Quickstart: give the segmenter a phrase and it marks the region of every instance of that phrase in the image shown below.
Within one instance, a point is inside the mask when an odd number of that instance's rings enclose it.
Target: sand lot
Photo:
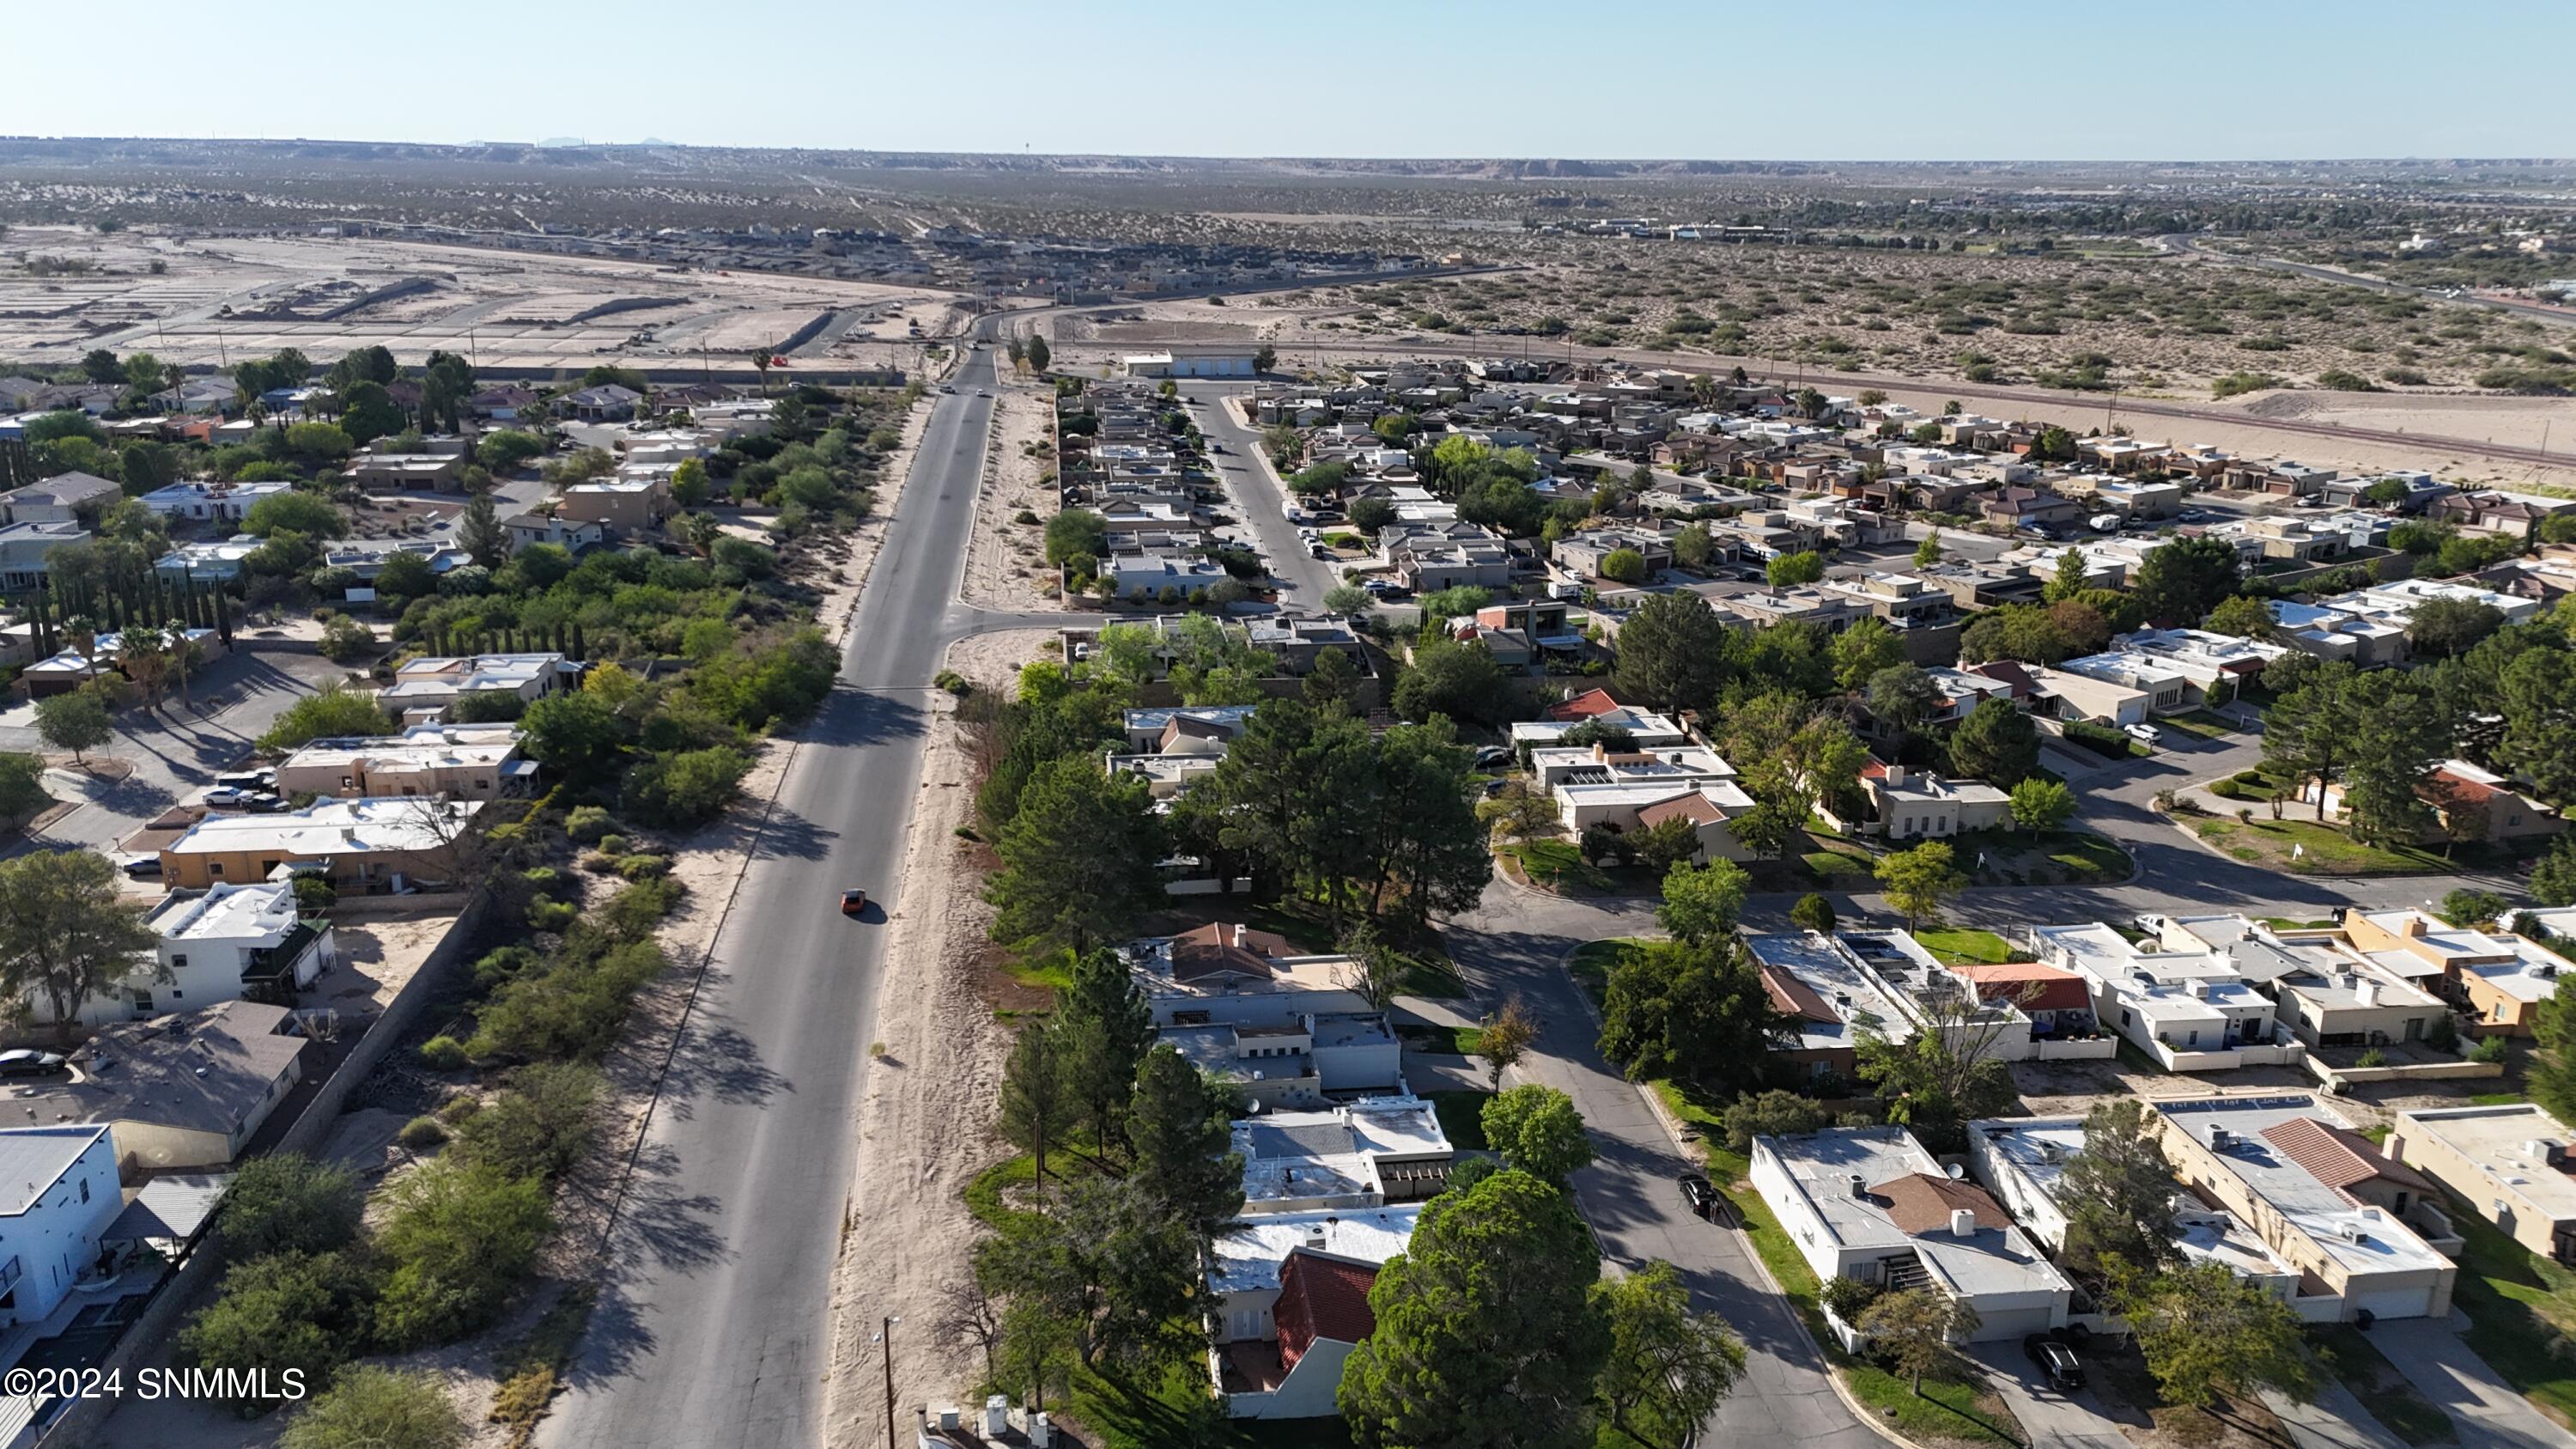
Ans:
[[[433,350],[457,351],[488,371],[579,369],[604,361],[680,367],[777,346],[810,324],[827,323],[791,355],[861,365],[916,361],[905,328],[915,321],[932,337],[954,333],[966,315],[953,293],[757,272],[679,271],[648,263],[369,239],[244,236],[183,240],[147,233],[18,226],[0,241],[0,358],[47,365],[68,364],[93,347],[150,352],[165,361],[212,367],[292,346],[323,362],[359,346],[384,345],[404,363],[418,364]],[[37,277],[28,267],[39,259],[89,270]]]

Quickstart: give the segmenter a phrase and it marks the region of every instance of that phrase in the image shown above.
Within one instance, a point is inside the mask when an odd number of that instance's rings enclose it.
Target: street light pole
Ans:
[[[887,1449],[896,1449],[895,1426],[895,1398],[892,1371],[892,1352],[891,1327],[902,1320],[896,1316],[886,1316],[881,1319],[881,1330],[872,1341],[883,1343],[884,1394]]]

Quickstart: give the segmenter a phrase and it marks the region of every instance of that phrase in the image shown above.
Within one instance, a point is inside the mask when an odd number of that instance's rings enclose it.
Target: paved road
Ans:
[[[1720,1313],[1746,1339],[1747,1372],[1718,1414],[1704,1443],[1819,1446],[1823,1449],[1874,1449],[1884,1441],[1851,1414],[1828,1381],[1824,1364],[1785,1299],[1770,1291],[1741,1234],[1693,1218],[1682,1209],[1674,1179],[1690,1166],[1632,1085],[1610,1069],[1597,1052],[1597,1025],[1562,963],[1565,953],[1584,940],[1656,930],[1645,902],[1573,902],[1528,893],[1498,882],[1479,911],[1451,925],[1447,941],[1478,1000],[1491,1003],[1518,994],[1542,1023],[1541,1038],[1514,1077],[1556,1087],[1572,1096],[1593,1137],[1598,1156],[1573,1182],[1579,1202],[1611,1258],[1627,1268],[1658,1258],[1681,1268],[1699,1306]]]
[[[2172,235],[2157,239],[2178,251],[2212,263],[2278,271],[2326,282],[2384,292],[2411,295],[2439,304],[2483,308],[2563,326],[2576,325],[2576,313],[2568,309],[2469,294],[2451,296],[2448,289],[2427,288],[2358,273],[2276,257],[2245,255],[2209,250],[2187,235]]]
[[[839,686],[799,744],[763,843],[720,935],[665,1092],[649,1126],[638,1184],[619,1227],[604,1295],[565,1392],[538,1438],[552,1449],[789,1449],[821,1442],[830,1280],[843,1201],[854,1172],[856,1108],[866,1069],[885,912],[904,909],[896,889],[919,776],[931,678],[949,641],[1010,620],[964,607],[956,598],[993,405],[973,393],[993,380],[989,351],[964,363],[955,396],[939,397],[855,617]],[[845,922],[836,909],[838,891],[855,884],[877,897],[864,923]]]
[[[2458,1336],[2468,1321],[2457,1309],[2446,1319],[2380,1320],[2370,1331],[2379,1349],[2415,1387],[2450,1416],[2465,1449],[2560,1449],[2576,1442],[2576,1438],[2503,1382]]]
[[[1288,498],[1268,470],[1257,432],[1240,424],[1223,399],[1250,390],[1247,384],[1198,383],[1181,390],[1196,403],[1188,409],[1206,438],[1223,444],[1227,452],[1213,457],[1237,516],[1251,530],[1274,578],[1281,582],[1281,603],[1320,612],[1323,595],[1340,581],[1332,563],[1314,558],[1284,514]]]

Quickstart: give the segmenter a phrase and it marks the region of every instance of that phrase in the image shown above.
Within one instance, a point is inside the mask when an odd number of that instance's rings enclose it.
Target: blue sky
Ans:
[[[2576,155],[2576,107],[2567,104],[2571,15],[2563,4],[2400,5],[2372,0],[2183,0],[2135,5],[2079,0],[1936,4],[1500,3],[928,0],[904,5],[797,0],[449,3],[378,6],[280,1],[122,32],[82,5],[26,6],[7,23],[10,49],[54,63],[16,66],[0,96],[0,134],[299,136],[437,142],[546,138],[878,149],[1228,155],[1849,159],[2185,159]]]

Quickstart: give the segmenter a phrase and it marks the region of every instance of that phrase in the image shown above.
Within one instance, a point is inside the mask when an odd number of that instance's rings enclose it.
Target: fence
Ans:
[[[373,1072],[398,1040],[408,1032],[460,962],[491,907],[493,896],[488,890],[470,902],[443,939],[309,1101],[296,1121],[281,1135],[272,1151],[311,1152],[327,1135],[350,1092]],[[183,1315],[205,1297],[225,1266],[219,1229],[153,1289],[149,1303],[97,1365],[131,1383],[146,1356],[160,1351],[176,1333]],[[116,1405],[112,1398],[73,1399],[37,1432],[33,1449],[66,1449],[83,1444]],[[0,1426],[5,1426],[8,1405],[0,1403]],[[26,1443],[24,1432],[7,1444]],[[421,898],[398,898],[416,906]]]

